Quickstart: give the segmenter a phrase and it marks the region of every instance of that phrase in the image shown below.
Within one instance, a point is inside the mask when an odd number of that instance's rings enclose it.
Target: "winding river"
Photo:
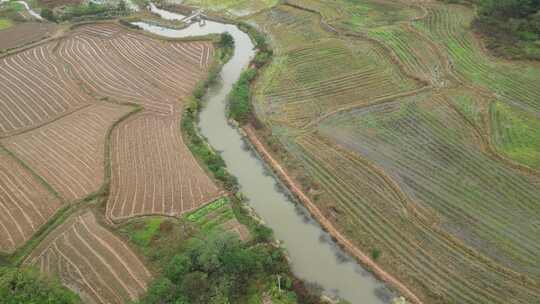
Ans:
[[[205,98],[206,105],[200,114],[199,129],[214,148],[220,152],[230,172],[237,177],[242,190],[252,207],[274,231],[277,238],[282,241],[289,255],[294,273],[299,277],[322,288],[324,293],[332,297],[338,296],[355,304],[377,304],[388,303],[392,297],[385,285],[377,280],[337,246],[327,234],[302,206],[292,201],[284,188],[269,171],[263,162],[248,146],[241,134],[228,123],[226,116],[226,97],[242,71],[249,63],[254,54],[253,45],[248,35],[233,25],[207,21],[205,27],[195,23],[182,30],[175,30],[140,22],[133,23],[150,32],[167,37],[186,37],[228,32],[233,36],[235,43],[235,51],[231,60],[223,67],[219,83],[211,87]],[[182,20],[185,16],[158,9],[151,5],[152,11],[169,20]]]

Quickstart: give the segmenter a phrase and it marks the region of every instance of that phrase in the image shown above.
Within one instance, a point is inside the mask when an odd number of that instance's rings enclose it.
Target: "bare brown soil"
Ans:
[[[0,100],[0,137],[16,134],[28,129],[50,122],[59,117],[88,104],[94,100],[82,91],[76,81],[71,77],[61,61],[53,52],[55,45],[53,41],[0,59]]]
[[[80,199],[98,190],[104,181],[104,151],[107,132],[113,123],[131,111],[132,107],[109,104],[96,104],[82,109],[55,122],[17,136],[10,137],[2,141],[6,147],[29,165],[68,201]]]
[[[180,124],[179,115],[173,116],[159,116],[146,111],[129,119],[114,130],[112,137],[112,175],[111,192],[107,205],[107,215],[110,219],[119,220],[135,216],[150,215],[154,214],[159,215],[178,216],[184,213],[195,209],[221,195],[220,191],[199,165],[183,141],[179,128]]]
[[[0,30],[0,51],[17,47],[41,40],[52,35],[58,26],[51,23],[29,22],[25,22],[23,23],[19,23],[14,26],[4,30]]]
[[[0,143],[7,148],[0,150],[0,251],[12,252],[32,237],[38,229],[48,222],[65,201],[70,202],[91,197],[102,189],[109,193],[106,213],[112,221],[151,214],[178,216],[218,197],[222,192],[199,165],[183,141],[180,130],[183,103],[206,73],[213,58],[213,44],[209,41],[162,41],[108,22],[80,26],[68,33],[59,33],[52,39],[13,52],[0,59]],[[142,263],[121,241],[97,223],[93,213],[77,213],[44,238],[25,263],[36,266],[46,273],[58,275],[62,283],[81,295],[84,301],[91,303],[124,303],[135,300],[144,292],[151,277]],[[140,104],[140,113],[123,120]],[[237,226],[241,238],[244,231]]]
[[[92,95],[104,100],[142,104],[144,111],[120,124],[113,132],[111,158],[112,169],[111,184],[111,194],[107,203],[107,216],[113,220],[121,220],[135,216],[152,215],[178,216],[220,196],[221,192],[197,162],[183,141],[179,128],[184,99],[188,97],[206,71],[213,57],[213,45],[209,42],[166,42],[128,32],[115,25],[104,24],[80,27],[59,45],[58,52],[70,65],[75,66],[74,73]]]
[[[23,244],[44,224],[48,221],[53,214],[61,207],[62,202],[45,188],[41,182],[13,158],[3,150],[0,150],[0,251],[10,253]]]
[[[124,303],[135,300],[145,292],[152,277],[150,273],[139,259],[127,246],[123,241],[98,224],[93,212],[88,211],[74,215],[47,237],[25,261],[25,265],[34,265],[44,273],[58,276],[67,287],[80,294],[83,301],[90,303]]]

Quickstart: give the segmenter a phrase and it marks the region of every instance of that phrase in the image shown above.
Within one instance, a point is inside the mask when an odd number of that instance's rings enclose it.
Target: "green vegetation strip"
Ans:
[[[251,98],[252,94],[251,90],[251,86],[258,74],[260,69],[270,63],[273,57],[273,52],[270,47],[265,36],[260,33],[253,27],[245,23],[239,23],[238,27],[249,35],[255,45],[257,52],[248,69],[242,72],[238,81],[236,82],[228,96],[228,114],[230,118],[241,124],[247,123],[249,119],[253,117],[252,112]]]
[[[228,61],[232,55],[234,46],[234,42],[229,34],[222,34],[218,45],[218,54],[214,63],[209,70],[207,79],[199,83],[189,101],[186,109],[183,114],[181,122],[181,130],[186,138],[190,150],[198,160],[202,162],[205,166],[220,183],[228,190],[234,190],[237,186],[237,182],[235,178],[227,172],[225,163],[221,156],[213,150],[199,133],[196,125],[203,97],[209,87],[216,82],[220,71],[224,63]]]
[[[223,197],[193,212],[188,215],[187,214],[187,219],[193,222],[198,222],[210,213],[218,209],[229,203],[229,199],[227,197]]]

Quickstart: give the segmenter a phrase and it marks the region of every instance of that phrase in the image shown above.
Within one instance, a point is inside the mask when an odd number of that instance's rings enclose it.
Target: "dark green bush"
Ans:
[[[53,281],[39,274],[39,272],[31,269],[20,269],[8,267],[0,267],[0,303],[7,304],[25,304],[44,303],[67,304],[79,303],[81,302],[78,296],[69,290],[61,286],[59,282]]]
[[[235,234],[216,231],[203,238],[194,238],[188,242],[184,250],[176,255],[167,266],[163,275],[149,289],[148,294],[139,302],[144,304],[165,303],[236,303],[235,299],[239,299],[247,294],[249,285],[254,280],[275,275],[275,271],[280,271],[288,267],[281,251],[272,247],[249,246],[238,239]]]
[[[478,15],[474,22],[475,28],[484,34],[487,38],[487,47],[502,55],[509,57],[526,57],[533,56],[534,52],[530,53],[531,48],[540,49],[534,42],[540,41],[540,1],[536,0],[478,0],[473,2],[476,4]]]
[[[228,97],[229,105],[229,117],[233,119],[242,124],[246,123],[248,121],[251,110],[251,104],[250,100],[251,96],[250,88],[252,80],[255,78],[257,71],[251,68],[242,73],[239,79],[232,89]]]
[[[52,10],[48,8],[44,8],[43,10],[42,8],[41,14],[40,12],[41,17],[52,22],[56,22],[56,18]]]

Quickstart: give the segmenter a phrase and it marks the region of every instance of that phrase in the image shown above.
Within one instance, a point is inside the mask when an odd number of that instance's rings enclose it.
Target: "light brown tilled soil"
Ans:
[[[149,272],[133,252],[118,238],[98,224],[93,213],[87,211],[81,214],[74,215],[47,237],[26,260],[24,264],[37,266],[43,273],[58,275],[65,285],[81,295],[84,301],[90,303],[125,303],[136,299],[145,292],[152,278]]]
[[[16,25],[7,29],[0,30],[0,50],[10,49],[24,45],[41,40],[53,34],[57,27],[57,26],[51,23],[29,22],[24,22]]]
[[[29,165],[66,199],[70,201],[82,198],[99,189],[103,182],[104,174],[104,150],[107,132],[113,123],[131,111],[131,107],[103,103],[84,108],[55,122],[17,136],[6,139],[0,142]]]
[[[27,241],[61,206],[61,201],[51,193],[42,185],[40,181],[14,159],[2,150],[0,150],[0,252],[12,252]]]

